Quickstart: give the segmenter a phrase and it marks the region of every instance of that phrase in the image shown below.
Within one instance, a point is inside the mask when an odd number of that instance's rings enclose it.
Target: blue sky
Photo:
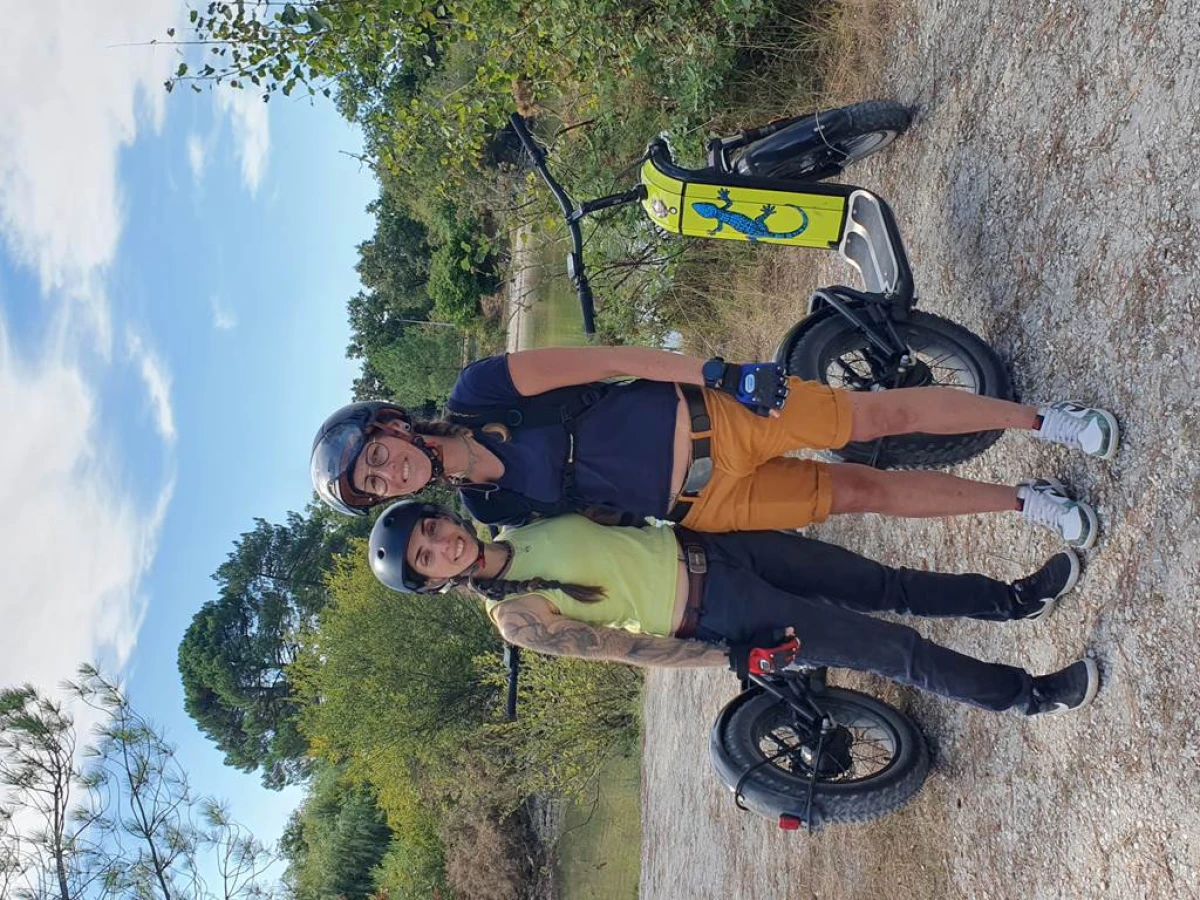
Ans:
[[[362,139],[323,101],[260,102],[256,94],[164,92],[161,83],[180,60],[169,47],[116,47],[157,37],[186,17],[186,7],[170,0],[42,0],[5,7],[5,53],[0,59],[0,408],[3,517],[0,521],[0,684],[27,681],[49,688],[91,659],[126,677],[133,702],[167,729],[200,791],[231,799],[235,816],[272,841],[299,795],[260,789],[257,778],[227,769],[184,712],[174,657],[180,638],[196,608],[216,594],[210,575],[256,516],[277,522],[310,497],[306,458],[313,431],[327,413],[348,399],[355,368],[346,358],[346,301],[357,289],[355,246],[373,230],[364,206],[377,194],[374,179],[348,153],[359,153]]]

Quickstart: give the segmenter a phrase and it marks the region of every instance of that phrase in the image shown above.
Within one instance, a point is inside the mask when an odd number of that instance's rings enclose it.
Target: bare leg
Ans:
[[[829,464],[832,492],[831,514],[872,512],[901,517],[936,517],[986,512],[1015,511],[1021,508],[1016,487],[968,480],[940,472],[879,470],[859,464]]]
[[[923,388],[906,388],[877,392],[847,392],[852,414],[851,441],[869,441],[883,436],[920,432],[935,434],[957,434],[994,429],[1032,429],[1037,427],[1038,408],[978,395],[960,389],[941,387]]]

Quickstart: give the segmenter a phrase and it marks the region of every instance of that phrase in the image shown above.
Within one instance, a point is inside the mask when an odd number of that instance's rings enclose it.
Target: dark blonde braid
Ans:
[[[509,596],[531,593],[547,590],[560,590],[581,603],[593,603],[601,601],[605,596],[605,590],[600,587],[566,583],[548,579],[534,578],[525,580],[489,579],[480,582],[470,577],[466,585],[488,599],[499,602]]]

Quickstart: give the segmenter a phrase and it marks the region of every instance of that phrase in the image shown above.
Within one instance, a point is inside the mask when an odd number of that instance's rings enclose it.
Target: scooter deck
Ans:
[[[643,165],[640,178],[647,194],[641,203],[650,218],[665,230],[686,236],[745,241],[835,250],[860,273],[866,292],[886,294],[911,289],[911,277],[898,231],[884,201],[870,192],[851,185],[798,182],[795,190],[789,190],[781,180],[681,168],[654,152]]]
[[[831,249],[839,246],[848,209],[848,191],[837,185],[806,184],[803,190],[783,190],[769,180],[731,174],[718,176],[720,181],[678,176],[703,176],[686,170],[664,171],[652,158],[643,165],[641,179],[646,191],[643,207],[652,220],[667,231],[687,236]]]

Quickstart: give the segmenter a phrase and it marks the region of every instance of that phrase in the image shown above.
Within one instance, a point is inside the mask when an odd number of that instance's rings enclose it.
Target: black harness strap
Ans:
[[[527,428],[560,427],[566,432],[568,443],[567,452],[562,464],[561,497],[560,508],[551,514],[563,512],[586,512],[590,505],[579,495],[575,471],[576,424],[578,419],[616,386],[602,382],[593,382],[582,385],[565,387],[523,398],[516,404],[488,407],[472,406],[449,399],[446,404],[446,417],[449,421],[477,430],[488,424],[500,424],[510,429]],[[637,517],[627,512],[619,511],[619,525],[630,525],[639,523]]]

